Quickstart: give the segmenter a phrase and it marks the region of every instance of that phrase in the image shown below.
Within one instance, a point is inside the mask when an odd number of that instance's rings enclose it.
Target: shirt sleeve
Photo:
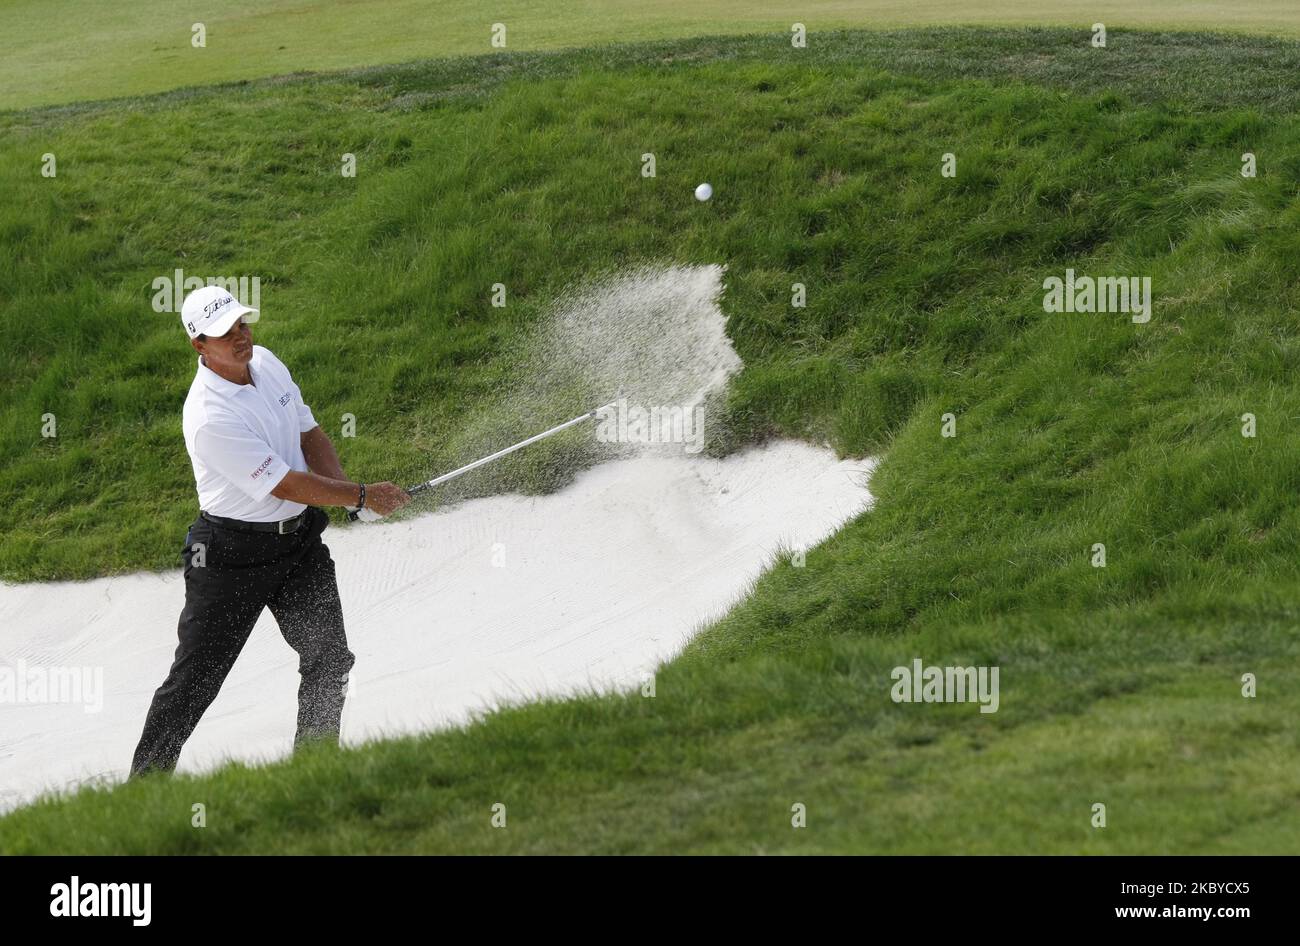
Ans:
[[[219,473],[255,501],[264,500],[290,470],[290,466],[262,439],[245,426],[232,421],[218,421],[205,422],[196,432],[194,441],[196,458],[208,468]]]
[[[305,433],[315,428],[318,424],[310,408],[306,404],[299,387],[293,380],[288,368],[273,353],[266,349],[262,349],[263,358],[283,374],[283,378],[293,396],[300,433]]]
[[[318,424],[310,408],[306,405],[299,388],[290,376],[289,386],[294,398],[297,411],[300,433],[305,433],[315,428]]]

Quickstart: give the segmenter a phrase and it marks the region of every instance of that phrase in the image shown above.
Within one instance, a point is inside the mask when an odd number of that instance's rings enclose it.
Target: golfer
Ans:
[[[226,289],[213,285],[191,292],[182,306],[182,322],[199,357],[197,371],[183,408],[183,431],[196,482],[200,512],[187,533],[184,551],[185,602],[178,624],[179,644],[168,676],[155,692],[132,763],[132,774],[174,770],[182,748],[218,692],[264,608],[270,608],[286,641],[299,655],[300,682],[295,748],[315,739],[338,742],[346,685],[354,657],[347,645],[334,564],[321,536],[329,517],[319,506],[363,507],[383,516],[408,503],[410,495],[389,481],[362,485],[346,478],[332,442],[316,422],[286,367],[267,349],[253,344],[248,322],[258,311],[241,305]]]

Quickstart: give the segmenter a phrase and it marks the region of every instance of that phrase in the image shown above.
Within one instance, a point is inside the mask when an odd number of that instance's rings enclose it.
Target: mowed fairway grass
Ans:
[[[774,434],[828,441],[846,455],[880,454],[875,509],[808,554],[805,568],[779,561],[748,598],[657,674],[656,693],[545,702],[499,712],[467,728],[194,778],[155,780],[35,805],[0,820],[0,852],[879,852],[1294,853],[1300,846],[1298,752],[1300,347],[1300,46],[1276,40],[1117,32],[1100,52],[1077,30],[829,34],[796,59],[784,37],[680,40],[616,49],[455,60],[179,93],[117,106],[0,114],[1,316],[0,488],[7,499],[0,572],[16,580],[168,566],[194,505],[177,412],[193,369],[174,316],[151,311],[149,281],[172,270],[264,276],[261,338],[292,367],[326,426],[353,412],[360,436],[342,443],[347,468],[369,478],[428,472],[464,448],[455,438],[511,371],[510,349],[567,283],[647,260],[727,264],[727,328],[745,364],[726,405],[736,445]],[[1000,667],[1001,709],[892,703],[890,670],[912,662]],[[1152,277],[1153,317],[1044,313],[1042,281],[1067,270]],[[512,305],[492,308],[491,284],[508,283]],[[58,155],[58,178],[39,177],[42,153]],[[356,179],[338,175],[343,152],[358,155]],[[808,286],[807,308],[789,306],[792,282]],[[194,801],[207,805],[208,828],[189,827]],[[658,177],[640,177],[640,155],[657,154]],[[717,188],[707,206],[690,197],[701,179]],[[490,827],[495,803],[507,805],[509,829]],[[45,412],[58,417],[58,438],[39,436]],[[957,155],[957,178],[939,175],[942,154]],[[1243,152],[1257,155],[1258,177],[1241,177]],[[791,828],[793,805],[806,805],[808,828]],[[956,437],[941,437],[942,415],[955,415]],[[521,466],[517,485],[546,488]]]
[[[458,0],[229,0],[220,4],[177,4],[171,0],[133,0],[124,4],[89,0],[8,0],[0,4],[0,108],[55,104],[139,94],[309,70],[341,69],[438,56],[495,54],[493,25],[504,24],[505,51],[527,51],[718,34],[785,33],[797,22],[815,33],[838,28],[877,29],[924,25],[1060,25],[1086,31],[1100,21],[1109,29],[1142,27],[1237,31],[1300,36],[1300,7],[1292,0],[1161,0],[1140,5],[1126,0],[981,0],[977,3],[955,3],[950,0],[781,0],[761,3],[733,0],[501,0],[488,5]],[[196,23],[204,27],[203,47],[192,45]]]

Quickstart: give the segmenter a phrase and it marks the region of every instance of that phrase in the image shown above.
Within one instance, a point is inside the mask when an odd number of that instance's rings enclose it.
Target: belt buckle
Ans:
[[[295,533],[301,524],[302,514],[289,519],[280,521],[277,525],[278,534],[282,535]],[[293,529],[287,529],[286,525],[293,522]]]

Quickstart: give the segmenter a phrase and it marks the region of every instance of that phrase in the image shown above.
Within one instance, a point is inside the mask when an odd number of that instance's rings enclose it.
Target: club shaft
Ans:
[[[439,485],[566,429],[594,418],[603,410],[616,406],[617,402],[612,402],[543,432],[421,484],[412,487],[406,492],[415,494]]]

